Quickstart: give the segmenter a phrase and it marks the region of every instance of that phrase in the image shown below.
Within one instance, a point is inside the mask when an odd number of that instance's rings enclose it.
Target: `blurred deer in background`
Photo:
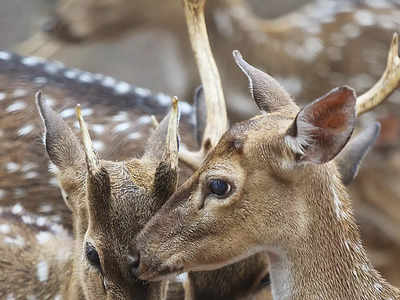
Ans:
[[[371,90],[357,98],[352,88],[344,87],[335,89],[300,110],[285,90],[272,77],[250,65],[244,60],[238,51],[233,51],[236,63],[249,79],[251,95],[261,111],[261,115],[235,125],[225,134],[196,171],[161,208],[145,227],[138,237],[138,245],[136,274],[142,279],[153,280],[184,271],[214,269],[237,261],[264,250],[268,252],[273,297],[277,299],[312,299],[316,296],[326,299],[396,299],[400,297],[400,291],[386,282],[372,266],[362,245],[357,226],[352,215],[351,204],[342,183],[334,159],[347,143],[353,131],[356,117],[380,102],[400,84],[400,59],[398,55],[398,37],[395,33],[390,49],[386,69],[380,80]]]

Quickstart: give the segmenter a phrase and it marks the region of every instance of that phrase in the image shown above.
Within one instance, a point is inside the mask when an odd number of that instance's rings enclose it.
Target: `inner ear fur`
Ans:
[[[319,164],[327,162],[331,160],[341,151],[348,141],[354,129],[356,114],[355,108],[356,100],[356,96],[354,90],[346,85],[332,90],[323,96],[311,103],[305,106],[298,114],[293,124],[286,135],[286,140],[289,146],[295,153],[299,161],[311,162]]]

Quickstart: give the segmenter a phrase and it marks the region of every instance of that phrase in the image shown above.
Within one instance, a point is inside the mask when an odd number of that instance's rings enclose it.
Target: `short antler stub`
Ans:
[[[83,145],[87,163],[88,169],[92,174],[93,175],[99,171],[100,169],[98,158],[93,149],[92,141],[91,140],[88,130],[87,126],[82,116],[81,111],[81,106],[78,104],[76,107],[76,115],[79,122]]]

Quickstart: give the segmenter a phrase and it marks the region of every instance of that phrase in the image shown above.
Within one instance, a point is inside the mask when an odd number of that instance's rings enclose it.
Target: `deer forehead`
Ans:
[[[277,152],[272,149],[284,147],[283,138],[293,122],[294,118],[283,116],[279,114],[271,114],[267,115],[260,115],[246,121],[234,125],[222,138],[215,150],[215,155],[219,157],[227,157],[227,154],[237,154],[240,156],[240,160],[247,158],[254,160],[254,156],[257,156],[261,159],[267,159],[265,148],[269,148],[270,155]],[[278,151],[279,155],[285,151]]]

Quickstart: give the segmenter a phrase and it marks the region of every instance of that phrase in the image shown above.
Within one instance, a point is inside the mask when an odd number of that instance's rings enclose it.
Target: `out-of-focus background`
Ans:
[[[209,0],[206,9],[206,18],[212,48],[221,74],[231,120],[242,120],[257,112],[247,93],[247,81],[234,65],[231,54],[233,49],[239,49],[249,62],[265,70],[278,79],[297,101],[303,104],[318,97],[336,86],[348,84],[361,93],[371,87],[378,79],[385,68],[387,53],[393,33],[400,32],[400,1],[380,0],[297,0]],[[136,85],[190,100],[194,89],[200,82],[187,35],[185,21],[180,1],[174,0],[30,0],[2,0],[0,4],[0,48],[12,50],[24,55],[37,55],[61,61],[70,67],[75,67],[95,73],[105,73]],[[382,122],[382,132],[373,152],[369,154],[356,180],[351,187],[357,219],[361,226],[363,237],[368,247],[368,252],[374,263],[392,283],[400,286],[400,90],[396,90],[384,105],[361,118],[360,127],[375,120]]]

